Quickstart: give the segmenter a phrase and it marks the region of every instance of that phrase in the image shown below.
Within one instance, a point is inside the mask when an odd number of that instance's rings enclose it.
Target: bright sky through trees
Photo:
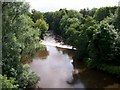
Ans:
[[[78,10],[85,8],[91,8],[89,9],[96,7],[111,6],[119,5],[118,4],[119,0],[24,0],[30,3],[31,7],[31,9],[34,9],[42,11],[42,12],[53,11],[59,10],[61,8],[73,9]]]

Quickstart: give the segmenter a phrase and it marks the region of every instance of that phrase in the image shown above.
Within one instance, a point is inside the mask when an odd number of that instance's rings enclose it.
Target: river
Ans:
[[[42,44],[46,45],[47,50],[40,52],[38,52],[36,56],[30,64],[30,69],[34,72],[40,77],[40,81],[36,84],[36,88],[85,88],[83,89],[90,88],[120,88],[120,84],[119,84],[117,79],[116,78],[112,76],[99,71],[91,70],[86,67],[82,61],[83,60],[75,60],[73,59],[74,53],[74,51],[71,46],[61,44],[56,41],[54,36],[50,34],[48,34],[46,38],[42,41]]]

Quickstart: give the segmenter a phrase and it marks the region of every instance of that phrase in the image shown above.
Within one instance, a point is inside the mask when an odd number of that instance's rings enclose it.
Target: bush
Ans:
[[[90,42],[88,47],[89,51],[89,57],[93,59],[95,62],[99,63],[103,62],[101,63],[105,63],[108,62],[106,63],[112,62],[113,52],[114,50],[117,37],[117,33],[113,26],[111,25],[109,25],[103,22],[101,22],[99,26],[98,24],[98,29],[94,32],[91,42]]]
[[[25,87],[30,86],[36,84],[40,79],[35,73],[29,70],[29,66],[30,65],[27,64],[23,65],[23,74],[22,72],[20,76],[19,74],[19,78],[18,76],[17,81],[18,82],[21,88],[24,88],[22,87],[27,88]]]
[[[101,64],[98,68],[101,70],[113,75],[116,75],[119,79],[120,77],[120,66],[113,65]]]
[[[11,77],[8,78],[6,75],[1,76],[3,75],[0,76],[0,77],[2,80],[1,79],[2,83],[2,90],[7,90],[18,89],[19,85],[17,84],[16,83],[16,79]]]

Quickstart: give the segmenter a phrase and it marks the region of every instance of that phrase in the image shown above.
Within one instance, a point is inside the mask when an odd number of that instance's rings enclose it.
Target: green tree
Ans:
[[[12,90],[14,87],[14,89],[18,89],[18,86],[20,85],[16,84],[16,82],[15,78],[11,78],[11,76],[8,80],[8,78],[5,74],[4,76],[0,76],[1,77],[2,89],[2,90],[6,90],[8,88],[10,90]]]
[[[37,11],[34,9],[31,10],[32,13],[28,15],[32,18],[32,19],[34,23],[39,19],[43,19],[44,18],[43,13],[39,12],[41,11]]]
[[[88,9],[83,8],[85,9],[81,9],[80,12],[83,16],[84,17],[90,16],[89,15],[90,10],[87,8]]]
[[[32,85],[36,83],[39,79],[33,72],[29,72],[28,67],[26,70],[26,68],[21,62],[22,57],[27,56],[29,56],[28,55],[32,57],[37,50],[40,49],[44,49],[44,46],[40,44],[39,45],[40,35],[40,30],[34,28],[34,23],[30,17],[28,15],[27,17],[29,5],[23,2],[3,2],[2,7],[3,10],[2,14],[3,20],[2,25],[3,29],[2,34],[3,32],[2,41],[3,46],[1,50],[5,52],[2,52],[2,74],[7,76],[5,76],[7,80],[5,80],[9,83],[10,87],[15,86],[18,88],[16,85],[17,83],[19,86],[19,88],[24,88],[28,86],[28,85]],[[44,29],[46,29],[42,26],[41,24],[41,28]],[[10,77],[13,78],[11,81]],[[10,79],[10,81],[8,80]],[[14,82],[15,80],[15,84]],[[6,88],[7,90],[7,87]]]
[[[101,21],[108,16],[110,16],[111,12],[113,14],[115,14],[115,12],[117,8],[118,7],[104,7],[97,9],[97,10],[94,16],[97,21]]]
[[[120,31],[120,8],[119,6],[116,13],[116,17],[114,23],[116,28],[119,29],[119,33]]]
[[[115,45],[115,42],[117,37],[117,33],[113,26],[103,22],[101,22],[96,31],[97,32],[94,32],[93,36],[88,48],[89,48],[89,57],[91,58],[92,66],[96,65],[97,66],[101,64],[102,63],[112,63],[115,61],[112,61],[112,57],[114,57],[113,53]]]
[[[43,38],[48,29],[48,25],[45,21],[44,19],[38,19],[35,24],[36,25],[34,25],[36,29],[38,29],[40,34],[40,38],[44,39]]]

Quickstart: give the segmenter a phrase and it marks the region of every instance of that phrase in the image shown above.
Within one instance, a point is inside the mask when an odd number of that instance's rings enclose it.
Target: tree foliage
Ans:
[[[92,68],[96,68],[107,72],[111,74],[113,74],[119,77],[120,77],[119,70],[120,69],[116,69],[119,68],[120,62],[119,58],[120,56],[120,31],[120,19],[119,21],[120,15],[120,8],[116,6],[112,7],[108,7],[94,8],[90,10],[88,9],[82,9],[78,12],[74,10],[67,10],[61,9],[60,11],[52,12],[45,13],[46,20],[49,24],[51,28],[49,29],[54,31],[54,33],[61,35],[63,38],[65,43],[66,43],[73,46],[73,48],[76,48],[76,56],[79,58],[83,58],[85,61],[88,67]],[[61,14],[61,11],[64,11],[64,14]],[[113,70],[112,67],[115,67]]]
[[[23,2],[3,2],[2,5],[2,20],[3,18],[2,26],[3,30],[2,31],[2,52],[2,73],[3,77],[2,77],[6,82],[7,83],[3,82],[4,88],[9,89],[9,87],[12,88],[25,88],[29,85],[32,85],[36,83],[39,79],[34,73],[29,71],[29,68],[26,68],[25,65],[23,65],[21,61],[23,57],[30,56],[32,57],[34,54],[38,49],[42,50],[46,48],[45,47],[39,43],[39,42],[47,30],[48,28],[48,27],[47,23],[42,19],[36,21],[38,22],[34,23],[34,22],[30,16],[28,16],[29,11],[28,13],[29,6],[27,3]]]
[[[120,53],[120,7],[110,7],[94,8],[90,10],[88,9],[81,9],[79,12],[74,10],[60,9],[59,11],[42,13],[40,11],[32,10],[31,14],[28,10],[29,6],[27,3],[23,2],[3,2],[2,5],[2,29],[3,27],[2,36],[2,70],[2,80],[3,86],[5,90],[8,88],[14,88],[16,89],[21,88],[25,88],[29,85],[32,85],[36,83],[40,79],[33,72],[29,70],[29,66],[27,65],[23,65],[21,61],[23,57],[32,56],[30,57],[34,56],[34,54],[38,49],[42,50],[46,48],[38,42],[42,39],[43,39],[48,29],[53,31],[56,35],[60,35],[64,40],[66,43],[76,48],[76,54],[77,58],[83,58],[85,61],[88,67],[98,69],[120,77],[120,69],[118,69],[120,65],[120,59],[119,61]]]
[[[17,84],[16,83],[15,78],[11,78],[11,76],[8,80],[8,78],[5,74],[4,76],[1,76],[2,81],[1,79],[2,83],[1,81],[2,85],[2,89],[5,90],[8,88],[11,90],[14,88],[15,89],[17,89],[19,85]]]

